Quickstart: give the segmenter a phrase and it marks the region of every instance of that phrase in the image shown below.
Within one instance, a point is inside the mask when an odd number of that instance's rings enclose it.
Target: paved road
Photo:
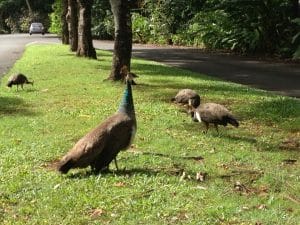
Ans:
[[[258,60],[254,58],[250,58],[220,54],[208,54],[198,49],[190,48],[166,47],[160,47],[148,45],[139,45],[137,44],[133,46],[133,56],[158,61],[169,65],[187,69],[197,72],[206,74],[211,76],[238,83],[249,85],[253,87],[276,92],[285,95],[300,98],[300,65],[293,64],[275,63]],[[16,35],[0,35],[0,76],[8,70],[18,58],[22,55],[25,45],[32,42],[57,43],[61,42],[53,35],[37,35],[20,34]],[[99,49],[109,50],[113,50],[113,42],[109,41],[94,41],[94,46]]]
[[[14,35],[0,35],[0,78],[10,69],[15,62],[15,61],[21,57],[26,45],[26,44],[34,42],[42,42],[49,43],[47,42],[54,43],[59,43],[59,40],[53,35],[47,35],[43,36],[38,34],[30,36],[29,34],[18,34]]]
[[[178,67],[205,74],[225,80],[247,85],[264,90],[273,91],[280,94],[300,98],[300,64],[289,64],[263,61],[248,57],[233,56],[231,55],[206,53],[199,49],[191,48],[169,47],[160,47],[148,45],[139,45],[137,44],[133,46],[133,56],[161,62],[169,65]],[[109,41],[93,41],[96,48],[107,50],[112,50],[114,45]]]

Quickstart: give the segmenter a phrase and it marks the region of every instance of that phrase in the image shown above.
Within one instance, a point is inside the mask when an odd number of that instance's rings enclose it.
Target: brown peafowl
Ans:
[[[23,74],[21,73],[17,73],[19,74],[11,75],[8,80],[7,86],[11,88],[13,84],[14,85],[17,85],[17,89],[18,91],[18,87],[20,84],[23,90],[23,85],[25,84],[29,84],[33,85],[33,81],[28,81],[27,77]]]
[[[197,108],[199,106],[200,102],[200,97],[194,90],[188,89],[183,89],[179,91],[174,98],[173,98],[170,100],[176,103],[180,103],[186,105],[188,104],[194,108]],[[190,104],[189,102],[190,100]]]
[[[124,93],[122,101],[118,110],[115,114],[108,118],[98,126],[87,134],[77,142],[69,152],[59,161],[58,170],[62,173],[67,173],[72,168],[84,168],[91,165],[92,170],[97,173],[103,170],[107,169],[112,160],[115,160],[117,170],[118,168],[116,158],[118,153],[122,150],[126,150],[130,145],[135,135],[137,127],[132,92],[132,77],[128,72],[126,79],[127,86]]]
[[[195,109],[194,107],[192,111],[191,110],[191,115],[193,119],[193,121],[198,122],[202,122],[205,124],[206,128],[205,133],[208,131],[210,122],[211,123],[215,125],[214,126],[218,133],[219,133],[218,129],[218,125],[228,126],[227,125],[228,123],[234,126],[234,127],[238,127],[239,126],[239,122],[237,120],[228,109],[223,106],[219,104],[213,103],[204,103],[206,104],[201,104]]]

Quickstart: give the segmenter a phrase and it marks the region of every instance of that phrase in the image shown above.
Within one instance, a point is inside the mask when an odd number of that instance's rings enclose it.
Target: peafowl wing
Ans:
[[[135,120],[131,118],[127,115],[122,113],[118,113],[115,118],[114,124],[111,124],[109,133],[104,147],[100,154],[96,158],[96,159],[92,165],[92,168],[97,172],[103,169],[108,167],[108,166],[121,150],[126,150],[130,145],[134,137],[136,128],[136,124]]]

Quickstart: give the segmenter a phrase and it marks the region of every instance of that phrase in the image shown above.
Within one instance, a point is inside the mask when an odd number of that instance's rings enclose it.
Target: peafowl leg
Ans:
[[[206,129],[204,132],[206,134],[208,131],[209,127],[209,123],[205,122],[204,122]]]
[[[114,160],[116,169],[117,169],[118,172],[119,168],[118,170],[117,160],[115,156]]]
[[[219,134],[218,125],[219,124],[214,124],[214,126],[218,134]]]

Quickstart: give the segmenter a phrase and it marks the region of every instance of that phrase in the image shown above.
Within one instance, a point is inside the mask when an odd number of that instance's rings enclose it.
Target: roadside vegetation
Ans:
[[[72,147],[75,142],[91,129],[117,110],[122,97],[124,84],[117,82],[103,81],[110,73],[112,57],[111,52],[97,51],[98,60],[79,58],[69,51],[68,46],[56,45],[30,45],[26,50],[23,56],[2,80],[0,92],[0,130],[1,134],[0,149],[0,224],[7,224],[269,224],[282,224],[297,225],[300,220],[300,169],[299,165],[300,143],[300,100],[282,96],[236,84],[214,79],[203,74],[199,74],[140,59],[132,59],[132,71],[138,74],[137,85],[133,87],[133,93],[138,125],[136,137],[133,144],[129,150],[118,155],[120,171],[116,171],[112,163],[110,173],[96,175],[91,173],[89,169],[73,170],[64,176],[56,172],[55,163]],[[219,136],[214,129],[210,129],[207,134],[203,134],[203,125],[192,122],[182,107],[172,104],[170,100],[181,88],[190,88],[196,90],[201,96],[203,102],[216,102],[224,105],[236,115],[240,122],[240,128],[221,127]],[[34,81],[34,86],[25,86],[23,90],[16,91],[16,87],[9,89],[4,86],[9,74],[21,72]]]

